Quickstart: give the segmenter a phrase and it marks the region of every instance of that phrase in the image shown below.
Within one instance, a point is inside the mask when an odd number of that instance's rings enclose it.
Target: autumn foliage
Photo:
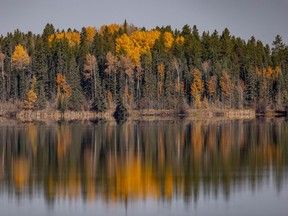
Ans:
[[[173,45],[174,41],[174,38],[171,32],[165,32],[163,36],[164,44],[165,48],[168,50],[170,50]]]
[[[96,33],[96,31],[95,27],[87,26],[85,30],[86,30],[86,35],[87,41],[92,42]]]
[[[12,66],[16,69],[20,70],[26,68],[30,63],[30,58],[28,54],[22,45],[21,46],[20,44],[16,46],[12,56]]]
[[[69,97],[70,97],[72,93],[72,89],[71,88],[68,84],[66,80],[66,78],[62,73],[58,73],[56,77],[57,93],[56,101],[57,103],[57,108],[60,110],[64,110],[68,109],[68,107]]]
[[[231,35],[227,28],[221,34],[216,31],[200,33],[196,26],[185,25],[182,29],[174,29],[170,26],[156,27],[152,29],[140,28],[126,22],[122,24],[110,24],[99,27],[92,26],[84,27],[79,31],[70,29],[66,30],[55,29],[52,24],[47,24],[42,35],[27,34],[16,31],[0,39],[0,98],[1,102],[14,101],[19,101],[26,103],[25,107],[31,109],[43,109],[47,103],[65,105],[68,109],[81,110],[107,111],[108,107],[115,107],[121,102],[130,109],[177,109],[181,106],[187,108],[207,108],[211,107],[228,108],[238,108],[255,107],[262,101],[267,108],[275,110],[285,110],[288,105],[288,75],[287,63],[288,49],[278,34],[271,48],[253,37],[246,41]],[[38,84],[32,92],[30,80],[35,75]],[[56,74],[61,71],[61,76]]]
[[[64,39],[66,39],[68,42],[70,46],[76,46],[80,44],[80,34],[78,32],[74,32],[68,31],[69,32],[56,33],[51,35],[48,40],[50,45],[54,41],[58,42]],[[92,36],[90,33],[90,40]]]
[[[24,107],[26,109],[33,109],[34,106],[37,100],[37,94],[35,93],[36,77],[34,76],[33,75],[31,83],[31,87],[29,91],[28,90],[27,99],[25,100]]]
[[[194,105],[195,103],[196,108],[200,108],[201,106],[201,96],[204,88],[204,84],[202,80],[200,70],[196,68],[194,68],[193,71],[193,79],[194,79],[192,84],[191,85],[190,90],[191,88],[191,94],[194,100]]]
[[[160,32],[155,30],[145,32],[143,31],[137,31],[133,32],[131,36],[129,36],[126,34],[124,34],[116,39],[116,52],[120,54],[125,54],[129,56],[131,58],[135,65],[139,64],[140,60],[140,56],[144,54],[149,51],[153,46],[155,42],[159,37],[160,36]]]

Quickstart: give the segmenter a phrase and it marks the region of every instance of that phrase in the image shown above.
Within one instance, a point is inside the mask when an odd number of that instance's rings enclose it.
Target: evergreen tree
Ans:
[[[69,108],[72,110],[80,110],[82,105],[83,105],[84,99],[83,92],[81,87],[80,78],[79,69],[76,63],[75,57],[72,57],[69,64],[67,77],[67,81],[72,90],[69,102]]]

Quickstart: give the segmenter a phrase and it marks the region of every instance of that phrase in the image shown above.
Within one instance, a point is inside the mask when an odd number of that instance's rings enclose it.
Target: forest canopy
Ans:
[[[185,107],[198,109],[205,108],[255,108],[260,106],[272,109],[285,109],[288,104],[288,46],[283,43],[281,36],[277,35],[271,47],[252,37],[247,41],[231,35],[227,28],[221,34],[216,31],[199,33],[196,26],[191,27],[186,25],[180,30],[174,30],[170,26],[159,27],[149,30],[125,23],[106,25],[99,28],[88,26],[79,30],[56,30],[52,24],[46,24],[42,34],[24,33],[18,30],[0,37],[0,97],[1,103],[15,103],[22,104],[23,109],[41,110],[48,107],[61,110],[93,110],[101,112],[118,107],[123,107],[129,109],[176,109]]]

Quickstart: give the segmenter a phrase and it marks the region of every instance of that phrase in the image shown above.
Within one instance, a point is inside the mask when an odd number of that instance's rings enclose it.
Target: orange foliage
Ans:
[[[31,87],[29,91],[28,90],[27,98],[24,102],[24,108],[27,109],[32,109],[37,100],[37,95],[34,90],[36,83],[36,78],[34,75],[32,78]]]
[[[19,159],[14,159],[12,164],[13,168],[13,177],[15,185],[18,190],[22,190],[25,186],[27,183],[29,177],[30,167],[29,160],[25,158],[17,158]]]
[[[267,79],[270,80],[274,80],[278,78],[282,73],[281,67],[277,66],[274,68],[273,68],[270,66],[269,65],[266,69],[265,66],[262,70],[262,72],[257,66],[255,69],[257,75]]]
[[[96,31],[95,27],[88,26],[87,28],[86,26],[86,37],[87,41],[92,42],[96,33]]]
[[[56,34],[56,33],[51,35],[48,39],[49,44],[50,44],[54,41],[58,42],[64,39],[68,40],[69,45],[72,46],[76,46],[80,44],[80,34],[77,32],[72,32],[68,31],[70,32],[64,32]]]
[[[173,46],[174,40],[174,38],[171,32],[165,32],[163,36],[164,44],[165,48],[169,50]]]
[[[170,168],[165,171],[165,179],[164,188],[165,196],[170,199],[171,199],[173,195],[174,186],[175,182],[174,184],[173,174],[174,174],[172,169]]]
[[[153,176],[153,171],[151,166],[144,166],[139,158],[131,158],[128,163],[123,166],[119,165],[116,170],[116,185],[115,192],[117,196],[121,198],[126,197],[133,198],[146,197],[148,194],[152,197],[158,197],[160,194],[159,188]]]
[[[133,32],[131,36],[129,36],[126,34],[121,35],[120,37],[116,38],[116,52],[128,55],[132,60],[134,62],[135,66],[139,64],[140,60],[140,56],[148,51],[154,46],[155,41],[159,38],[160,34],[160,32],[155,30],[145,32],[143,31],[137,31]]]
[[[32,109],[34,105],[37,100],[37,96],[35,92],[34,91],[30,89],[30,90],[28,91],[27,98],[24,103],[25,103],[24,108],[27,109]]]
[[[204,88],[204,84],[202,80],[200,70],[194,67],[193,72],[194,77],[193,82],[190,87],[191,91],[191,94],[194,99],[195,104],[198,109],[201,105],[201,101],[200,101],[202,93]]]
[[[108,25],[102,25],[100,31],[101,34],[103,34],[106,28],[108,28],[108,32],[113,35],[114,34],[119,31],[119,30],[121,26],[117,24],[113,23],[107,26]]]
[[[66,77],[60,73],[58,73],[56,77],[56,84],[59,90],[60,91],[61,91],[68,96],[71,96],[72,91],[71,87],[67,84],[66,79]]]
[[[58,73],[56,77],[57,92],[56,99],[57,107],[60,107],[67,102],[67,98],[68,100],[72,93],[72,91],[71,87],[67,84],[65,76],[60,73]]]
[[[213,96],[215,94],[216,90],[216,79],[217,79],[215,75],[213,76],[209,79],[207,84],[208,92],[209,96]]]
[[[175,41],[176,41],[177,44],[183,44],[185,40],[183,36],[178,36],[180,37],[177,37]]]
[[[268,66],[268,68],[266,70],[266,74],[265,75],[268,79],[272,78],[273,71],[272,67]]]
[[[12,56],[12,66],[17,69],[21,70],[22,69],[29,65],[30,61],[30,58],[28,54],[25,50],[23,46],[19,44],[19,45],[16,46]]]
[[[119,53],[123,53],[127,55],[132,59],[135,64],[139,62],[140,62],[140,51],[139,47],[135,45],[131,38],[126,34],[123,34],[123,35],[117,38],[116,41],[116,52]]]

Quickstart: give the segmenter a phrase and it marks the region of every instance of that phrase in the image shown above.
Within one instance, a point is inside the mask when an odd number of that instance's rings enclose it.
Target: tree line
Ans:
[[[186,25],[180,30],[173,30],[170,26],[160,27],[150,30],[129,24],[125,21],[122,25],[113,24],[105,25],[98,29],[94,27],[83,27],[81,31],[73,30],[56,30],[52,24],[46,24],[42,34],[23,33],[18,30],[0,37],[0,99],[2,104],[9,103],[17,104],[21,109],[29,109],[38,110],[47,108],[62,110],[93,110],[101,112],[118,107],[125,109],[183,109],[191,107],[199,109],[204,108],[238,108],[285,109],[288,103],[288,48],[283,42],[281,36],[277,35],[271,47],[252,37],[247,41],[231,35],[227,28],[221,34],[216,31],[199,33],[196,26],[191,27]]]

